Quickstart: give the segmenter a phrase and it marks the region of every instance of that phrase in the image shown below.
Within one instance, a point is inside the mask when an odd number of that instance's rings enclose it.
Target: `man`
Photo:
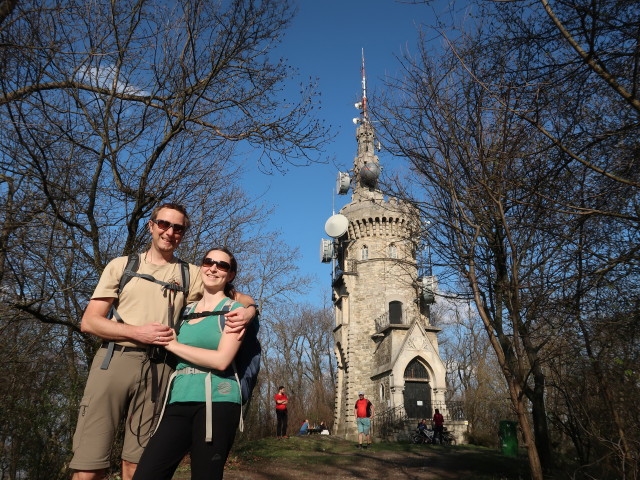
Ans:
[[[172,368],[160,361],[149,359],[149,347],[165,347],[173,337],[169,316],[175,325],[186,300],[195,301],[201,297],[203,288],[199,268],[189,264],[188,300],[180,288],[165,288],[183,284],[183,267],[174,254],[190,224],[186,210],[181,205],[166,203],[155,208],[148,223],[151,240],[150,248],[141,255],[137,273],[148,275],[161,282],[166,282],[164,286],[134,275],[119,292],[120,280],[128,261],[127,257],[116,258],[107,265],[82,318],[81,327],[83,332],[94,334],[104,340],[93,361],[80,407],[79,417],[73,441],[74,456],[69,467],[74,470],[73,480],[102,480],[110,463],[110,455],[116,432],[123,416],[126,415],[125,431],[122,455],[122,480],[131,480],[142,452],[155,426],[163,402],[162,389],[166,384]],[[226,323],[240,329],[244,328],[245,317],[251,318],[256,312],[252,309],[240,309],[239,314],[228,314]],[[253,306],[253,300],[245,295],[239,295],[238,302]],[[115,306],[120,321],[108,317],[111,306]]]
[[[288,414],[287,410],[288,398],[285,393],[285,387],[281,385],[278,389],[278,393],[274,395],[275,405],[276,403],[277,430],[276,434],[277,438],[288,438],[287,434]]]
[[[444,420],[443,415],[439,411],[439,409],[435,409],[435,413],[432,420],[432,425],[434,433],[433,438],[433,443],[435,444],[438,437],[441,445],[443,442],[443,434],[444,426],[443,428]]]
[[[371,419],[374,415],[374,408],[371,402],[364,397],[364,392],[358,392],[359,399],[356,402],[354,411],[358,432],[358,448],[366,448],[371,445],[370,426]],[[366,436],[366,443],[363,445],[363,436]]]

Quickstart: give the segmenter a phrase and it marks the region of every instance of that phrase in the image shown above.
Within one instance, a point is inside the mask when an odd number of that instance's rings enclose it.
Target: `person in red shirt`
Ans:
[[[442,414],[440,414],[439,409],[435,409],[435,413],[433,417],[432,424],[433,429],[434,433],[433,438],[433,443],[435,444],[438,437],[441,445],[443,442],[443,429],[444,419]]]
[[[359,392],[359,398],[356,402],[354,412],[355,417],[358,430],[358,439],[359,441],[358,448],[367,448],[368,445],[371,445],[370,428],[370,421],[374,414],[374,409],[372,403],[364,397],[364,392]],[[362,441],[365,434],[366,436],[367,443],[363,445]]]
[[[287,410],[288,398],[285,393],[285,387],[281,385],[278,389],[278,393],[274,395],[274,399],[276,404],[277,428],[277,438],[288,438],[287,433],[288,415]]]

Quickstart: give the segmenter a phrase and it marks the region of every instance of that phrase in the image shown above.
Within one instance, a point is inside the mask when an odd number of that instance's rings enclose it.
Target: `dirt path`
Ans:
[[[465,447],[447,447],[416,445],[377,445],[365,450],[356,449],[353,443],[326,439],[325,446],[316,446],[312,449],[306,449],[305,443],[291,443],[290,448],[274,452],[270,458],[259,457],[231,460],[225,473],[225,480],[291,480],[321,478],[327,478],[343,480],[360,479],[370,479],[389,480],[396,479],[419,480],[455,479],[512,480],[528,478],[526,464],[520,459],[507,459],[496,452]]]

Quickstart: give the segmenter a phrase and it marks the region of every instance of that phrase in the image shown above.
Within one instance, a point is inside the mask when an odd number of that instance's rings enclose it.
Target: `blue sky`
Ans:
[[[420,23],[432,23],[433,15],[430,7],[423,5],[412,5],[391,0],[299,0],[299,10],[282,48],[282,53],[300,73],[300,78],[317,78],[321,97],[321,116],[327,124],[332,125],[336,135],[322,156],[328,163],[301,167],[291,167],[286,174],[265,175],[254,169],[250,159],[247,164],[249,187],[254,194],[267,191],[263,201],[273,205],[275,211],[270,228],[281,232],[289,245],[299,247],[302,258],[299,264],[302,273],[315,276],[318,287],[303,300],[321,306],[323,298],[330,290],[330,265],[320,263],[320,238],[329,238],[324,231],[324,223],[332,215],[333,193],[338,170],[351,170],[356,152],[355,129],[352,119],[359,115],[353,104],[361,97],[360,69],[361,65],[361,48],[365,51],[368,97],[383,87],[382,79],[387,75],[395,75],[399,67],[396,58],[407,48],[414,52]],[[383,149],[378,155],[383,166],[391,167],[391,162],[397,162]],[[335,213],[352,198],[350,194],[335,197]]]

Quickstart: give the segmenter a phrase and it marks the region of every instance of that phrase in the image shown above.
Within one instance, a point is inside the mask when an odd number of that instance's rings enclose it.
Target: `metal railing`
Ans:
[[[406,414],[404,404],[388,409],[376,414],[375,421],[376,430],[380,436],[387,437],[400,430],[404,429],[407,422],[412,419]],[[427,405],[427,409],[430,413],[427,418],[428,422],[434,414],[436,408],[443,414],[445,422],[452,421],[464,420],[464,403],[460,401],[450,401],[448,402],[432,402]]]
[[[400,405],[376,414],[375,419],[375,429],[378,435],[384,438],[389,436],[396,431],[403,428],[407,418],[406,413],[404,410],[404,405]]]
[[[375,332],[378,333],[380,332],[389,326],[389,313],[385,312],[374,320],[375,326]]]

